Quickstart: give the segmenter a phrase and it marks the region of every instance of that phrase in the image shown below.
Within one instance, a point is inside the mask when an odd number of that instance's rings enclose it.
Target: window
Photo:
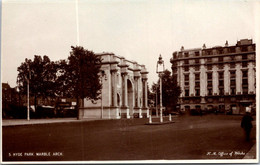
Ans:
[[[182,52],[178,52],[179,59],[180,58],[182,58]]]
[[[241,49],[242,52],[246,52],[247,50],[247,46],[242,46]]]
[[[219,57],[218,60],[219,62],[223,62],[223,57]]]
[[[230,78],[235,78],[236,76],[235,72],[236,73],[237,72],[233,71],[230,71]]]
[[[189,86],[189,81],[185,81],[185,86]]]
[[[219,54],[223,54],[223,49],[219,49],[218,52]]]
[[[255,51],[255,45],[253,45],[253,51]]]
[[[208,87],[212,87],[212,81],[208,81],[208,85],[207,83]]]
[[[223,64],[219,64],[218,66],[219,70],[223,69]]]
[[[195,63],[198,64],[200,63],[200,60],[199,59],[195,59]]]
[[[189,96],[189,90],[187,88],[185,91],[185,96]]]
[[[200,69],[200,67],[199,66],[195,66],[195,71],[199,71]]]
[[[231,80],[230,86],[231,85],[232,86],[236,86],[236,81],[235,80]]]
[[[248,71],[242,71],[243,78],[247,78],[248,76]]]
[[[223,72],[219,72],[219,79],[223,79],[225,77],[223,75],[225,74]]]
[[[195,52],[195,56],[199,56],[200,55],[199,52]]]
[[[210,70],[212,70],[212,65],[207,65],[207,69]]]
[[[209,49],[207,52],[207,55],[211,55],[212,53],[211,49],[210,51]]]
[[[212,89],[208,89],[208,95],[211,96],[212,94]]]
[[[242,63],[242,67],[245,68],[247,67],[247,62],[243,61]]]
[[[242,85],[248,85],[248,79],[243,79],[242,81]]]
[[[230,68],[235,68],[235,62],[231,62],[230,64]]]
[[[176,59],[177,57],[177,53],[175,51],[173,54],[173,58]]]
[[[243,87],[243,94],[248,94],[248,88],[247,87]]]
[[[201,101],[200,97],[199,99],[198,97],[196,100],[195,98],[195,103],[198,103],[198,105]],[[199,107],[200,107],[200,106],[199,105]]]
[[[247,54],[243,54],[242,56],[242,60],[247,60],[248,59]]]
[[[224,95],[224,88],[219,88],[219,95]]]
[[[235,88],[231,88],[231,95],[235,95],[236,89]]]
[[[212,58],[208,58],[207,61],[209,63],[213,62],[212,61]]]
[[[185,81],[189,81],[189,75],[185,75],[184,79],[185,77]]]
[[[196,89],[196,96],[200,96],[200,89]]]
[[[184,60],[184,64],[189,64],[189,60]]]
[[[195,82],[195,87],[200,87],[200,82]]]
[[[207,73],[208,80],[211,80],[212,78],[212,73]]]
[[[185,57],[189,57],[189,53],[187,52],[185,52],[184,55]]]
[[[223,80],[219,80],[219,86],[224,86],[224,81]]]
[[[189,67],[184,67],[184,71],[189,71]]]
[[[233,47],[228,50],[232,53],[235,53],[235,47]]]
[[[195,75],[195,80],[200,80],[200,75],[201,74],[197,73]]]

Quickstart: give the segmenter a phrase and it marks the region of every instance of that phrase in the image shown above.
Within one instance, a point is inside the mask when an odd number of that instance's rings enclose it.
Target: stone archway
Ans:
[[[131,116],[133,116],[134,108],[134,91],[132,82],[128,79],[127,82],[127,100],[128,98],[127,102],[128,100],[129,114]]]
[[[117,105],[119,108],[122,104],[121,103],[121,98],[119,93],[115,94],[117,95]],[[117,110],[118,116],[118,118],[121,118],[121,112],[122,114],[121,109],[119,109]]]
[[[87,99],[84,99],[84,108],[82,108],[82,112],[83,118],[100,118],[101,114],[103,114],[103,118],[111,118],[115,119],[126,118],[128,119],[134,116],[134,114],[138,114],[140,118],[144,115],[148,117],[149,115],[149,109],[147,105],[147,75],[148,73],[145,67],[145,65],[141,65],[133,61],[127,60],[123,57],[120,57],[110,53],[102,53],[98,54],[102,60],[101,68],[106,74],[107,79],[103,81],[103,86],[102,93],[103,91],[102,106],[104,108],[101,108],[101,100],[98,100],[96,104]],[[137,99],[137,104],[135,101],[135,95]]]
[[[121,106],[121,99],[119,94],[117,92],[117,106]]]

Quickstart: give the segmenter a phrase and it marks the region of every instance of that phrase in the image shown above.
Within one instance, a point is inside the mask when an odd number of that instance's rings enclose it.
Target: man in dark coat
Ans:
[[[252,125],[253,118],[252,117],[250,113],[251,113],[251,108],[249,107],[246,108],[246,113],[243,117],[241,122],[241,126],[244,130],[246,135],[246,141],[250,141],[250,133],[253,126]]]

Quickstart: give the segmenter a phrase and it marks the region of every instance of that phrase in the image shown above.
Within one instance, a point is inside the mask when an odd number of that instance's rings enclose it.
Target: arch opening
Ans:
[[[130,114],[130,115],[134,115],[132,113],[133,111],[133,109],[134,105],[133,107],[134,103],[134,95],[132,82],[128,79],[127,82],[127,91],[128,103]]]

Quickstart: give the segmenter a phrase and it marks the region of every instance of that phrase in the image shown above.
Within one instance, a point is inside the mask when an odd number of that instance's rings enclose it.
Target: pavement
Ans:
[[[3,119],[2,122],[2,126],[11,126],[26,125],[43,124],[59,123],[76,122],[89,121],[100,120],[102,119],[92,118],[85,119],[79,120],[76,119],[78,118],[52,118],[48,119],[30,119],[29,121],[26,119]]]
[[[2,120],[2,126],[4,127],[13,126],[26,125],[43,124],[60,123],[78,122],[93,121],[98,120],[102,120],[102,119],[86,119],[78,120],[75,118],[53,118],[51,119],[32,119],[28,121],[29,120],[23,119],[6,119]],[[254,144],[251,149],[247,152],[243,159],[256,159],[256,144]],[[159,118],[155,117],[153,117],[153,121],[157,119],[159,120]],[[253,122],[253,126],[254,125],[257,123]],[[176,119],[179,117],[173,117]],[[164,121],[166,122],[165,119]],[[108,120],[107,118],[106,120]],[[148,118],[147,120],[149,120]]]
[[[108,119],[89,118],[86,118],[79,120],[76,118],[50,118],[48,119],[30,119],[29,121],[26,119],[3,119],[2,122],[2,126],[12,126],[25,125],[42,124],[60,123],[75,122],[91,121],[100,120],[110,120]],[[159,118],[160,117],[153,116],[153,123],[157,122],[158,124]],[[176,116],[172,116],[172,119],[176,118]],[[167,119],[166,121],[168,121],[168,117],[163,117]],[[164,120],[165,122],[165,119]]]

